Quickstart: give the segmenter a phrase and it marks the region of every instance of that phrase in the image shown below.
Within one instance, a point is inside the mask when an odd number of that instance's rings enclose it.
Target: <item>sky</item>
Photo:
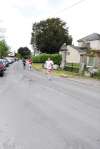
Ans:
[[[54,17],[58,17],[60,18],[67,23],[67,25],[69,28],[69,34],[72,35],[73,39],[73,44],[77,45],[77,40],[83,37],[93,33],[100,33],[100,22],[99,18],[100,10],[100,0],[0,0],[0,36],[4,36],[5,40],[6,40],[8,45],[10,46],[12,51],[17,51],[18,48],[27,46],[28,48],[32,49],[30,42],[31,38],[32,26],[32,24],[41,20],[44,20],[48,18]],[[79,4],[76,3],[78,2]]]

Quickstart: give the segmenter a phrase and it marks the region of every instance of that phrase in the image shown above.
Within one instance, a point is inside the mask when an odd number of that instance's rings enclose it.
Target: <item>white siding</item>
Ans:
[[[83,47],[83,42],[78,42],[78,46],[81,47]]]
[[[90,41],[90,48],[96,50],[100,50],[100,40],[93,40],[95,41]]]
[[[78,46],[81,47],[85,47],[90,48],[90,42],[88,41],[86,42],[78,42]]]
[[[78,50],[75,49],[69,46],[67,48],[68,52],[67,50],[66,62],[69,63],[80,63],[80,52],[79,54]]]

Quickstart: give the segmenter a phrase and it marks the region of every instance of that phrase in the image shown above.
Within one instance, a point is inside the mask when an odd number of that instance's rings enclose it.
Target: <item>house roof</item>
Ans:
[[[74,49],[75,49],[80,53],[86,52],[87,49],[82,47],[82,48],[77,46],[71,45],[69,46],[72,47]]]
[[[100,40],[100,34],[96,33],[92,33],[94,34],[91,34],[85,37],[78,40],[78,42],[87,41]]]
[[[64,51],[68,49],[67,48],[66,43],[65,43],[61,46],[60,51]]]

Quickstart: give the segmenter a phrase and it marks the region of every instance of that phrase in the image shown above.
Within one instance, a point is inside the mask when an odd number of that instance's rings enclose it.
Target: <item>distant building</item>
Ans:
[[[15,52],[11,52],[7,55],[10,57],[15,57]]]

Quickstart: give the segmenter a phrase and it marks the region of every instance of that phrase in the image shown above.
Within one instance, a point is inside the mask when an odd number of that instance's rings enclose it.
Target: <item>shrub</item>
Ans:
[[[98,72],[96,74],[96,78],[99,79],[100,79],[100,70],[98,70]]]
[[[46,60],[50,57],[51,60],[53,60],[54,64],[60,65],[62,58],[62,56],[58,54],[41,54],[37,56],[34,56],[32,57],[33,63],[45,63]]]

